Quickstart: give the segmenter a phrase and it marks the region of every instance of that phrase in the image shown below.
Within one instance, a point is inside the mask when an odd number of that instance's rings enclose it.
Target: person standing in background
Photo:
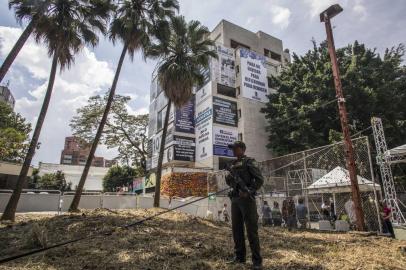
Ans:
[[[282,223],[282,216],[281,211],[280,211],[278,202],[274,201],[274,203],[271,214],[272,218],[272,222],[275,227],[277,226],[280,227]]]
[[[269,206],[267,201],[264,201],[262,208],[262,220],[263,226],[268,226],[272,225],[272,217],[271,210],[270,206]]]
[[[306,206],[305,207],[303,198],[299,198],[298,203],[298,204],[296,207],[296,212],[297,220],[299,221],[300,225],[300,229],[306,229],[307,223],[307,214],[308,210]]]

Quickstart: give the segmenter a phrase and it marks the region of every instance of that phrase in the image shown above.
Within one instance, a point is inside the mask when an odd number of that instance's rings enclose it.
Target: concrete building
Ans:
[[[38,168],[39,172],[39,176],[43,176],[44,174],[51,173],[56,173],[57,171],[61,171],[64,173],[65,177],[67,183],[72,183],[72,189],[75,190],[80,180],[84,167],[85,166],[71,165],[58,164],[48,163],[40,163]],[[84,186],[85,191],[103,191],[102,181],[103,177],[108,173],[109,168],[101,167],[94,167],[92,166],[89,171],[89,173]]]
[[[0,86],[0,101],[6,102],[7,103],[14,108],[15,104],[15,100],[11,92],[7,86]]]
[[[210,67],[206,72],[206,80],[204,85],[195,90],[195,94],[187,105],[179,109],[172,109],[164,157],[164,166],[171,169],[184,167],[212,169],[222,169],[233,157],[232,152],[226,146],[236,140],[243,140],[247,146],[247,155],[261,161],[271,159],[272,153],[265,147],[268,143],[268,135],[266,131],[267,122],[264,115],[260,111],[265,105],[268,100],[267,95],[274,90],[269,87],[269,82],[272,75],[277,75],[283,66],[290,61],[289,51],[283,48],[283,44],[281,40],[261,31],[254,33],[227,21],[222,20],[210,34],[210,38],[216,42],[216,47],[219,58],[211,60]],[[168,101],[158,83],[153,79],[151,86],[150,120],[149,127],[149,154],[148,169],[156,169],[160,141],[167,102]]]
[[[65,143],[64,148],[61,153],[60,164],[71,165],[85,165],[88,156],[90,151],[90,147],[86,147],[80,144],[79,140],[75,136],[65,137]],[[99,157],[95,156],[92,162],[92,166],[99,167],[110,167],[117,163],[115,162],[117,161],[104,159],[103,157]]]
[[[16,185],[18,177],[20,173],[22,166],[22,164],[17,163],[13,163],[2,161],[0,161],[0,189],[14,189]],[[31,165],[28,172],[26,180],[28,180],[28,178],[32,176],[33,171],[33,167]],[[25,185],[24,188],[28,188],[28,181],[25,181]]]

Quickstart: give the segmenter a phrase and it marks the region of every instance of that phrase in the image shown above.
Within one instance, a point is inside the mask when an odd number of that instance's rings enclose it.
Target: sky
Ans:
[[[338,3],[344,8],[343,12],[333,19],[334,35],[337,48],[350,44],[357,40],[381,53],[388,47],[395,46],[400,43],[406,44],[406,0],[248,0],[180,0],[180,13],[188,20],[198,20],[212,30],[221,20],[225,19],[254,32],[261,30],[282,40],[284,48],[289,48],[291,53],[303,54],[312,47],[311,39],[321,42],[325,39],[325,30],[319,19],[319,13],[332,4]],[[51,101],[40,138],[41,145],[33,160],[34,165],[43,162],[59,163],[60,156],[65,136],[71,135],[69,123],[78,108],[84,105],[89,97],[98,94],[104,94],[110,87],[123,44],[117,43],[114,47],[108,39],[101,37],[99,45],[95,48],[84,48],[77,56],[74,65],[69,69],[57,74]],[[9,81],[11,90],[16,100],[15,111],[21,114],[34,126],[44,97],[51,64],[51,61],[43,44],[37,44],[30,38],[16,59],[3,82]],[[116,93],[132,97],[129,108],[132,114],[148,113],[150,81],[156,62],[149,60],[145,61],[138,53],[132,63],[128,56],[121,72]],[[16,23],[12,10],[8,10],[8,1],[0,0],[0,62],[3,61],[25,26]],[[113,159],[117,150],[99,146],[96,154]]]

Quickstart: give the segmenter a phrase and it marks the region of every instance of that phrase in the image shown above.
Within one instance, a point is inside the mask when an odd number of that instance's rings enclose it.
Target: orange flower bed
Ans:
[[[170,197],[183,197],[183,198],[191,196],[207,196],[207,173],[202,172],[198,172],[194,173],[190,172],[178,173],[171,173],[165,174],[162,178],[161,189],[161,193]]]

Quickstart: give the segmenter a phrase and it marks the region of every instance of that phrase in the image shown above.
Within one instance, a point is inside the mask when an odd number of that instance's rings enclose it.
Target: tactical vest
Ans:
[[[238,174],[245,183],[248,188],[252,188],[253,186],[253,182],[251,173],[250,173],[248,168],[247,163],[251,158],[247,157],[245,157],[240,161],[235,161],[232,166],[234,171]]]

